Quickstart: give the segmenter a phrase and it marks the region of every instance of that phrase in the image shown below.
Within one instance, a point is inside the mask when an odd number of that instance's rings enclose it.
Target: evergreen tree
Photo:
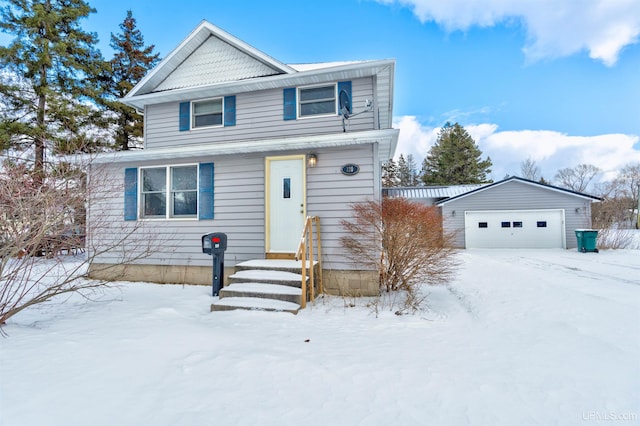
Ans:
[[[109,111],[113,111],[113,121],[116,125],[114,138],[117,149],[127,150],[143,137],[143,116],[137,113],[135,109],[120,102],[119,99],[125,96],[159,61],[159,54],[153,52],[155,45],[145,46],[143,35],[136,26],[136,21],[132,15],[132,11],[128,9],[126,18],[120,25],[121,32],[115,36],[112,32],[110,45],[114,50],[114,56],[109,62],[109,71],[103,81],[105,85],[105,96],[102,101]]]
[[[422,181],[428,185],[446,185],[483,183],[490,182],[487,177],[491,170],[492,162],[488,156],[485,160],[481,159],[482,153],[466,130],[457,123],[451,125],[448,121],[440,131],[436,142],[423,162],[422,171]]]
[[[396,164],[392,158],[388,162],[383,164],[382,169],[382,187],[388,188],[397,186],[398,179],[397,176],[397,168]]]
[[[100,52],[96,47],[97,35],[82,30],[78,22],[96,11],[83,0],[4,0],[5,5],[0,11],[0,29],[16,37],[7,47],[0,45],[0,61],[4,71],[15,75],[19,83],[12,82],[0,84],[0,91],[5,103],[10,103],[13,112],[22,115],[4,116],[0,126],[0,135],[3,139],[3,146],[28,145],[34,150],[34,171],[41,176],[44,170],[45,151],[49,149],[67,152],[86,149],[96,142],[85,130],[99,114],[89,101],[98,98],[96,78],[103,63]]]
[[[397,165],[398,186],[403,187],[410,186],[411,178],[411,172],[406,160],[405,159],[403,154],[400,154]]]
[[[414,154],[409,154],[406,159],[408,169],[409,169],[410,173],[409,186],[417,186],[421,183],[419,178],[419,174],[417,168],[417,164],[413,155]]]
[[[397,168],[398,186],[405,187],[409,187],[416,186],[420,184],[415,160],[412,154],[407,155],[406,157],[401,153],[397,164]]]

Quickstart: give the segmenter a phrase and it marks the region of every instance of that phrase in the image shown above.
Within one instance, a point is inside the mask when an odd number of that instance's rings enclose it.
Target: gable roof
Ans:
[[[288,65],[273,58],[206,21],[202,21],[174,50],[155,67],[126,95],[120,101],[143,112],[146,105],[170,102],[179,102],[223,96],[254,91],[345,81],[359,78],[374,77],[374,101],[378,108],[378,119],[382,128],[392,128],[395,63],[394,59],[358,61],[328,62],[323,63]]]
[[[471,191],[437,202],[436,204],[440,206],[456,200],[464,198],[475,194],[484,191],[512,182],[520,182],[529,185],[540,187],[548,190],[565,193],[566,194],[593,201],[601,201],[601,198],[594,196],[542,183],[514,176],[512,176],[500,181],[486,185]]]
[[[187,37],[154,68],[127,94],[123,100],[134,96],[183,87],[188,83],[199,85],[270,75],[295,73],[296,70],[262,52],[205,20],[203,20]],[[191,57],[196,50],[202,53],[199,58]],[[211,73],[211,69],[217,69],[217,72]],[[204,80],[197,77],[205,77]],[[202,71],[205,66],[206,72]]]

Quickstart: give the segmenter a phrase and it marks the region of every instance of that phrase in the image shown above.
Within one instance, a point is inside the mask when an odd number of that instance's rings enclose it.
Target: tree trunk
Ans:
[[[44,156],[46,141],[46,128],[45,121],[46,99],[45,89],[47,84],[47,71],[46,66],[42,65],[40,72],[40,85],[38,93],[37,122],[37,131],[34,142],[35,155],[34,172],[38,183],[41,184],[44,176]]]

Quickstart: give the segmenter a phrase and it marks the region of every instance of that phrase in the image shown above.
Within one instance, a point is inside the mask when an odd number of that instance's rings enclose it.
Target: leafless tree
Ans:
[[[601,229],[612,227],[619,228],[638,227],[638,198],[640,195],[640,163],[631,163],[624,166],[613,180],[597,186],[598,194],[603,198],[602,202],[598,203],[593,206],[593,219],[594,225]]]
[[[454,248],[452,242],[454,235],[443,230],[441,217],[437,208],[428,206],[401,198],[385,198],[381,201],[369,201],[353,205],[353,221],[345,220],[341,222],[348,235],[341,238],[341,244],[347,251],[349,257],[358,264],[378,271],[380,288],[382,292],[403,291],[408,295],[403,308],[417,309],[422,301],[418,298],[417,291],[421,284],[439,284],[447,282],[452,276],[456,265]]]
[[[593,180],[601,171],[600,169],[593,165],[589,164],[580,164],[572,168],[568,168],[560,169],[555,176],[555,181],[557,185],[571,190],[577,192],[585,192]]]
[[[90,224],[85,223],[85,209],[89,188],[84,170],[86,165],[64,163],[48,164],[44,181],[24,164],[5,161],[0,171],[0,299],[0,325],[26,308],[52,299],[64,294],[77,293],[88,296],[93,292],[110,285],[107,281],[91,279],[86,276],[88,265],[107,251],[121,253],[118,264],[132,262],[151,255],[154,241],[146,235],[140,224],[115,224],[107,214],[96,214]],[[86,243],[92,234],[103,232],[107,228],[113,239],[98,248]],[[92,185],[107,188],[115,186],[94,167],[91,175]],[[117,250],[126,245],[136,250]],[[75,255],[72,262],[67,255]],[[103,268],[113,268],[108,265]]]
[[[520,167],[521,173],[521,177],[534,181],[538,181],[540,179],[541,175],[540,167],[536,163],[531,157],[529,157],[521,163]]]
[[[640,163],[629,163],[622,168],[618,178],[618,182],[621,188],[622,194],[627,203],[626,210],[630,222],[633,223],[636,228],[640,225],[638,218],[640,214]]]

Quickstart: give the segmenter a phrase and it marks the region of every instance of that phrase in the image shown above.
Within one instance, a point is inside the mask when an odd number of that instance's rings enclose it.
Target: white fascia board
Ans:
[[[157,92],[132,96],[133,91],[121,99],[122,102],[138,109],[143,109],[145,105],[169,102],[185,101],[200,98],[214,97],[229,94],[244,93],[253,91],[321,83],[357,78],[373,76],[386,67],[391,67],[391,78],[393,79],[394,60],[381,60],[365,62],[353,63],[331,67],[298,72],[291,74],[284,74],[230,82],[219,83],[211,85],[192,87],[161,92]]]
[[[79,156],[75,158],[75,163],[84,163],[101,164],[180,159],[203,156],[242,154],[291,150],[302,150],[309,151],[315,149],[375,143],[379,143],[380,159],[392,155],[398,140],[399,130],[395,129],[387,129],[359,132],[282,138],[274,139],[265,139],[208,144],[201,144],[185,147],[132,151],[123,151]]]

